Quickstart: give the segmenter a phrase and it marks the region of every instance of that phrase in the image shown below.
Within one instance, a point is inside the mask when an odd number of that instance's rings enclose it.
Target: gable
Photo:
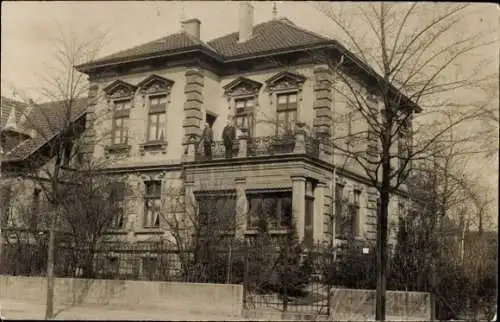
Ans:
[[[263,84],[259,82],[243,77],[239,77],[228,84],[223,87],[225,95],[235,96],[236,95],[253,94],[259,91]]]
[[[104,88],[103,90],[106,94],[108,96],[113,98],[118,97],[123,97],[132,96],[135,92],[137,87],[129,83],[125,82],[121,80],[116,80]]]
[[[293,89],[301,87],[305,81],[306,77],[299,74],[292,73],[287,71],[283,71],[273,76],[266,81],[266,89],[271,91],[283,89],[289,89],[293,88]]]
[[[141,93],[146,93],[148,94],[160,92],[169,92],[175,81],[156,75],[152,75],[141,81],[137,86]]]

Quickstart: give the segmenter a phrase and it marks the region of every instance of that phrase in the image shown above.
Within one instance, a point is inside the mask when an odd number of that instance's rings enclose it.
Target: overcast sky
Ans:
[[[201,38],[205,41],[238,29],[238,2],[212,1],[186,1],[182,2],[172,1],[137,2],[131,1],[111,1],[107,2],[95,1],[53,1],[28,2],[2,1],[2,50],[1,55],[2,95],[10,97],[12,91],[7,85],[8,81],[25,92],[32,92],[29,88],[36,87],[37,81],[36,75],[43,72],[44,63],[50,61],[53,55],[51,43],[48,37],[54,33],[55,20],[62,26],[84,32],[94,27],[109,31],[108,41],[100,54],[105,55],[143,43],[179,31],[181,18],[198,18],[202,21],[201,30]],[[278,16],[286,16],[298,25],[307,29],[335,37],[336,33],[329,19],[305,2],[293,2],[277,1]],[[498,7],[492,4],[474,5],[475,13],[462,22],[462,28],[471,29],[486,29],[498,26]],[[252,2],[254,9],[254,24],[272,19],[273,2],[269,1]],[[493,46],[493,51],[485,50],[484,55],[499,55]]]
[[[61,25],[82,32],[94,27],[109,31],[109,40],[101,52],[101,56],[134,46],[179,31],[181,18],[197,18],[201,20],[201,38],[205,41],[238,30],[238,2],[211,1],[155,2],[112,1],[106,2],[97,1],[87,2],[57,1],[29,2],[3,1],[1,21],[1,60],[2,96],[12,97],[12,88],[7,84],[11,84],[37,101],[37,75],[43,73],[45,64],[53,60],[53,52],[49,36],[54,33],[55,20]],[[328,18],[323,15],[306,2],[293,2],[277,1],[278,16],[285,16],[301,27],[335,37],[336,32]],[[499,8],[493,4],[473,4],[474,14],[465,18],[459,27],[464,31],[499,29]],[[255,24],[272,19],[273,1],[253,2]],[[488,57],[493,57],[491,69],[498,71],[498,46],[494,45],[484,49],[478,56],[471,57],[467,65],[474,66],[476,62]],[[485,166],[496,174],[485,172],[485,182],[498,192],[498,171],[497,164]]]

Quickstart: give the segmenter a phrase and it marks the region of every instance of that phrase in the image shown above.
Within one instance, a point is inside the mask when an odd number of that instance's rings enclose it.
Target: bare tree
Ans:
[[[470,138],[449,142],[445,134],[452,128],[483,115],[484,111],[478,108],[470,109],[470,102],[458,97],[457,92],[471,93],[486,79],[479,73],[487,61],[476,64],[472,70],[460,70],[461,59],[494,42],[486,34],[462,30],[459,22],[471,12],[468,5],[431,4],[423,3],[394,4],[386,3],[352,5],[352,10],[343,4],[313,3],[312,5],[329,18],[332,28],[348,47],[337,44],[337,55],[326,55],[312,54],[332,71],[335,79],[332,89],[336,96],[336,110],[344,102],[350,116],[363,124],[347,135],[336,133],[335,138],[330,142],[338,153],[337,158],[349,158],[362,168],[380,195],[380,205],[377,220],[377,233],[378,271],[376,320],[385,320],[385,304],[388,220],[388,210],[390,197],[407,179],[411,165],[416,160],[424,159],[437,152],[429,147],[439,142],[445,146],[466,141]],[[452,118],[452,122],[442,122],[442,114]],[[345,123],[345,114],[333,119]],[[344,144],[347,137],[351,144]]]
[[[72,182],[70,184],[58,187],[64,190],[59,201],[60,205],[60,228],[69,238],[69,248],[73,250],[70,268],[75,269],[81,269],[81,276],[88,278],[94,276],[94,258],[100,244],[106,241],[106,232],[111,229],[117,229],[122,228],[125,197],[127,190],[125,183],[118,178],[103,173],[91,162],[83,166],[80,166],[79,171],[65,173],[63,177],[66,182]]]
[[[470,308],[477,314],[479,306],[471,307],[466,304],[469,300],[476,303],[480,300],[488,303],[495,288],[491,282],[486,282],[494,276],[496,272],[481,269],[490,261],[484,252],[475,252],[474,265],[464,257],[464,242],[470,248],[479,246],[479,238],[465,242],[467,223],[484,221],[484,203],[478,201],[475,195],[473,182],[461,168],[451,166],[454,158],[447,155],[441,162],[434,161],[417,168],[408,182],[408,190],[410,191],[411,205],[406,214],[400,218],[396,249],[390,268],[391,284],[393,288],[415,291],[432,291],[436,296],[438,319],[452,318],[463,318]],[[477,275],[471,276],[473,270]],[[450,168],[444,169],[443,164]]]
[[[51,208],[48,247],[47,274],[48,283],[46,317],[50,319],[53,315],[54,276],[54,240],[58,214],[64,206],[62,202],[66,196],[65,188],[69,182],[64,181],[65,172],[70,171],[70,167],[77,167],[83,160],[86,147],[97,142],[90,142],[85,134],[86,123],[95,122],[95,117],[86,117],[88,97],[90,96],[88,82],[85,75],[76,71],[73,67],[84,62],[92,61],[103,47],[107,33],[94,28],[86,31],[84,36],[77,35],[74,29],[56,24],[56,33],[48,39],[53,46],[54,51],[51,64],[46,64],[44,72],[40,77],[40,85],[38,89],[44,103],[37,104],[13,86],[16,92],[22,95],[28,105],[22,116],[22,126],[29,131],[31,144],[35,149],[21,152],[14,149],[11,155],[7,154],[7,161],[18,153],[23,161],[17,162],[12,171],[18,171],[18,175],[34,180],[38,185]]]

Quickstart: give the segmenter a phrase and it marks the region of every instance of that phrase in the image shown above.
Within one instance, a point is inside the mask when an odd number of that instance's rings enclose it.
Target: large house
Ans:
[[[336,75],[330,66],[318,61],[317,56],[325,56],[344,65],[377,109],[377,98],[369,95],[371,85],[375,80],[372,72],[336,41],[301,28],[287,18],[278,18],[253,26],[253,8],[249,3],[241,2],[239,30],[207,42],[200,40],[201,21],[197,19],[182,21],[182,31],[75,67],[89,76],[90,87],[85,113],[76,115],[76,120],[84,115],[86,126],[86,157],[97,160],[105,160],[105,170],[125,180],[130,188],[126,197],[124,210],[111,232],[119,239],[132,242],[170,238],[166,217],[192,211],[209,216],[221,211],[219,200],[225,200],[224,210],[232,214],[232,232],[237,236],[251,236],[256,233],[259,215],[267,218],[271,234],[278,235],[287,233],[293,223],[300,239],[306,242],[343,240],[349,236],[364,240],[375,238],[377,194],[362,170],[355,162],[339,155],[328,143],[332,137],[345,136],[354,130],[363,131],[367,126],[331,88],[337,84]],[[18,141],[31,135],[2,124],[2,135]],[[222,134],[227,123],[232,123],[236,130],[229,150]],[[209,152],[201,141],[206,126],[212,130],[214,139]],[[402,198],[394,198],[390,218],[397,218]],[[368,149],[369,141],[357,141],[345,144],[361,144],[360,149]],[[13,106],[9,120],[17,117],[17,110]],[[15,155],[17,147],[10,154]]]

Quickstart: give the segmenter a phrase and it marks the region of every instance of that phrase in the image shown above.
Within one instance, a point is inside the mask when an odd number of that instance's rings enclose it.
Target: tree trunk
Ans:
[[[54,262],[55,240],[56,213],[54,212],[52,213],[51,226],[49,232],[48,252],[47,261],[47,285],[46,308],[45,319],[52,319],[53,317],[54,305],[53,301],[54,293]]]
[[[377,321],[385,321],[386,313],[386,297],[387,275],[387,264],[388,258],[387,253],[388,215],[391,183],[390,178],[391,167],[390,166],[390,138],[392,125],[390,126],[391,119],[386,116],[387,111],[384,111],[383,116],[385,118],[384,122],[385,126],[384,133],[382,133],[382,177],[380,191],[380,208],[377,217],[377,276],[376,299],[376,309],[375,316]]]
[[[389,195],[389,189],[388,171],[386,171],[384,166],[383,171],[383,176],[380,200],[380,209],[377,218],[377,277],[376,300],[376,321],[385,321],[386,309],[386,301],[387,267],[387,239],[388,217]]]

